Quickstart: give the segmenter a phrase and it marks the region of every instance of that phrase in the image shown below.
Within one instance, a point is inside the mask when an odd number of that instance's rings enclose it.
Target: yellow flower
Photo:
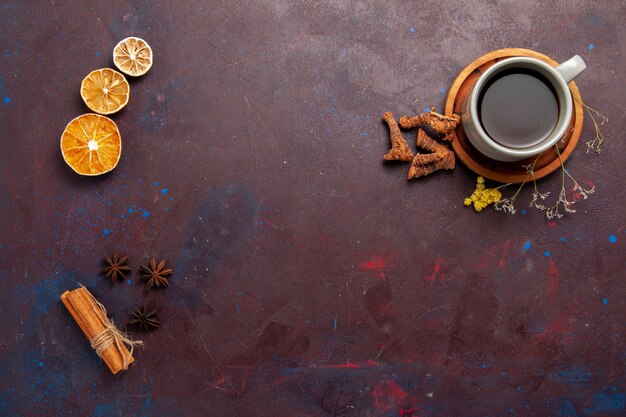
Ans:
[[[470,197],[464,199],[464,206],[470,206],[473,202],[473,206],[476,212],[480,212],[489,205],[498,202],[501,198],[501,194],[499,190],[495,188],[491,188],[489,189],[485,187],[485,181],[483,177],[479,176],[477,180],[476,188]]]

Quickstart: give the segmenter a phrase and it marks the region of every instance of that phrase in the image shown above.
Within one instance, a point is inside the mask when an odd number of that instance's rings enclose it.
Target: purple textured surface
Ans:
[[[626,414],[624,298],[625,226],[623,115],[626,5],[621,1],[554,1],[458,2],[228,0],[200,2],[33,2],[3,1],[0,8],[0,296],[0,415],[12,415],[412,416],[618,416]],[[583,185],[595,184],[596,194],[576,203],[577,212],[558,222],[526,207],[532,191],[521,192],[515,217],[489,209],[479,214],[461,204],[477,180],[464,166],[411,183],[404,180],[408,166],[381,164],[389,143],[380,115],[388,109],[398,116],[431,106],[441,109],[451,82],[465,65],[488,51],[508,47],[532,48],[561,61],[578,52],[589,66],[577,81],[585,102],[610,118],[602,129],[607,140],[602,155],[585,154],[584,142],[594,135],[588,118],[580,145],[566,167]],[[58,140],[67,122],[87,110],[79,96],[80,81],[91,70],[112,65],[111,52],[117,41],[132,34],[148,40],[156,60],[148,75],[132,81],[130,104],[113,118],[121,129],[124,147],[121,162],[111,174],[95,178],[78,177],[62,162]],[[111,376],[59,300],[60,293],[83,283],[105,304],[116,323],[124,323],[132,309],[146,300],[158,306],[163,327],[145,336],[135,367],[118,377]],[[168,290],[145,293],[137,278],[112,285],[98,273],[100,258],[116,250],[128,254],[135,269],[153,256],[166,258],[175,271]],[[561,178],[554,174],[538,184],[556,196]]]

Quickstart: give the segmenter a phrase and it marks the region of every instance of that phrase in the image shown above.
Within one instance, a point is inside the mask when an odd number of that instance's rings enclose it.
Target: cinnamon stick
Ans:
[[[142,342],[129,340],[108,318],[104,308],[84,286],[72,291],[65,291],[60,298],[95,350],[100,350],[99,354],[114,375],[122,370],[126,370],[134,361],[132,354],[133,346]],[[131,346],[130,352],[126,344]]]

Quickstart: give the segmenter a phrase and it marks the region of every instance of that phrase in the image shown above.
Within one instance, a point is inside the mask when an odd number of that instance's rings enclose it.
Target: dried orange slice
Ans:
[[[119,42],[115,47],[113,51],[113,59],[117,68],[124,73],[131,76],[139,76],[143,75],[149,70],[152,65],[153,59],[152,50],[146,41],[140,38],[134,37],[128,37]]]
[[[124,76],[120,73],[110,68],[104,68],[93,71],[83,79],[81,86],[81,96],[88,107],[93,111],[100,114],[112,114],[122,109],[128,103],[129,97],[130,87]]]
[[[103,174],[114,169],[119,162],[122,146],[120,133],[116,124],[110,119],[104,116],[90,113],[79,116],[68,123],[61,137],[61,149],[64,160],[74,171],[81,175],[93,176]]]

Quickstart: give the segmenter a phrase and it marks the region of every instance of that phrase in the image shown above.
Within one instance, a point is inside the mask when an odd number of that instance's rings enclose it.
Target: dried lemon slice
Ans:
[[[152,50],[146,41],[140,38],[134,37],[129,37],[119,42],[115,47],[113,51],[113,60],[117,68],[124,73],[131,76],[140,76],[145,74],[152,66],[153,58]]]
[[[68,123],[61,137],[61,149],[64,160],[74,171],[81,175],[93,176],[107,173],[116,167],[120,159],[122,146],[120,133],[116,124],[110,119],[104,116],[90,113],[79,116]]]
[[[122,109],[128,103],[129,97],[130,87],[123,74],[109,68],[104,68],[93,71],[83,79],[81,86],[81,96],[88,107],[93,111],[100,114],[112,114]]]

